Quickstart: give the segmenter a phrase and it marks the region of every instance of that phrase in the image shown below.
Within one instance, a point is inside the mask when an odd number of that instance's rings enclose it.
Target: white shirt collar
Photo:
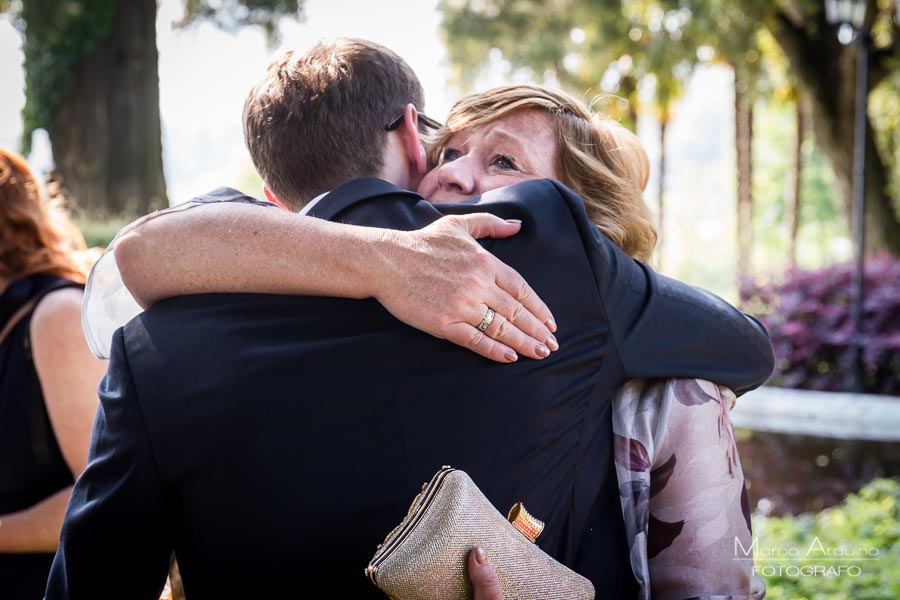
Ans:
[[[326,191],[316,197],[311,201],[304,206],[298,214],[303,215],[307,215],[317,203],[325,197],[331,191]]]

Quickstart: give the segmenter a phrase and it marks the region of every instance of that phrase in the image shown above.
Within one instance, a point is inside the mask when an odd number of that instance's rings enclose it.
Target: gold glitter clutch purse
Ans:
[[[528,599],[557,600],[594,599],[594,589],[590,581],[566,567],[541,550],[534,542],[544,524],[530,516],[519,503],[512,508],[508,519],[502,516],[465,472],[443,466],[414,500],[407,515],[378,548],[365,571],[366,575],[393,600],[470,600],[472,594],[466,571],[468,553],[478,545],[485,549],[502,586],[505,600]]]

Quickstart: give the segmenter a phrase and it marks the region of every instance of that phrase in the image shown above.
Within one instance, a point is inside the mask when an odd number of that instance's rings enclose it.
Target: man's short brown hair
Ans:
[[[376,175],[383,165],[386,134],[385,125],[411,102],[422,111],[424,102],[421,84],[409,65],[394,52],[376,43],[359,39],[336,39],[319,42],[306,52],[286,51],[269,65],[265,77],[251,90],[244,107],[244,128],[245,140],[257,170],[274,195],[294,210],[298,210],[316,196],[354,178]]]

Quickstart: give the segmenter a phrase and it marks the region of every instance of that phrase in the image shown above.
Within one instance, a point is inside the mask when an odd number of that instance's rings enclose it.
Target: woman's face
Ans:
[[[458,202],[500,187],[526,180],[542,178],[557,178],[555,165],[558,149],[556,129],[551,116],[544,111],[528,109],[510,115],[485,125],[472,127],[456,133],[449,141],[440,158],[439,164],[423,178],[418,190],[419,194],[433,202]]]

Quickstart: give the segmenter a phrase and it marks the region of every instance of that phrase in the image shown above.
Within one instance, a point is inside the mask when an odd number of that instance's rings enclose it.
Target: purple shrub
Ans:
[[[852,317],[853,289],[853,273],[851,264],[840,264],[814,271],[791,269],[780,281],[761,284],[747,279],[742,282],[741,294],[744,310],[759,317],[771,335],[776,357],[776,369],[768,384],[777,386],[832,391],[843,391],[852,368],[856,343],[863,347],[864,385],[866,393],[900,395],[900,260],[884,254],[866,261],[862,331],[857,340]]]

